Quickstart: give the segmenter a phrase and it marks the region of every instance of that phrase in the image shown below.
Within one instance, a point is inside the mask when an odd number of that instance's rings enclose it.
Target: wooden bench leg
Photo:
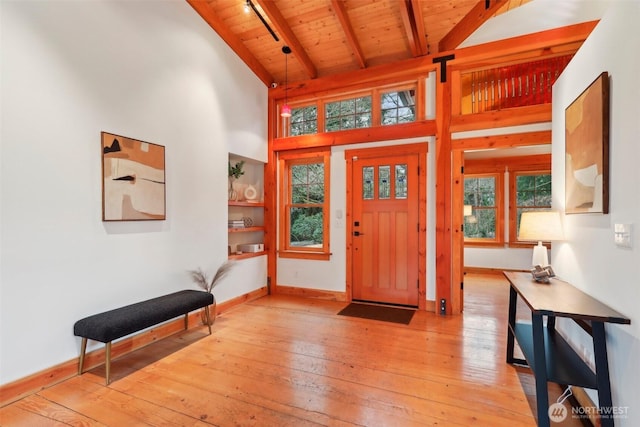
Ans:
[[[83,371],[83,367],[85,356],[86,349],[87,345],[87,338],[82,338],[81,347],[81,351],[79,360],[78,375],[82,375]]]
[[[111,360],[111,342],[107,342],[106,344],[105,351],[105,373],[106,385],[108,386],[110,383]]]

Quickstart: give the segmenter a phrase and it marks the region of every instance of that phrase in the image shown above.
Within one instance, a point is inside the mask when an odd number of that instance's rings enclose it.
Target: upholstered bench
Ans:
[[[74,326],[74,335],[82,337],[81,350],[78,374],[82,374],[87,343],[87,339],[93,340],[105,343],[105,374],[106,384],[110,384],[111,345],[112,341],[125,336],[179,316],[184,315],[185,329],[188,329],[188,313],[201,308],[205,308],[206,318],[209,320],[209,305],[213,304],[214,298],[212,294],[207,292],[194,290],[183,290],[174,293],[151,299],[87,317],[76,322]],[[210,322],[208,320],[209,334],[211,334]]]

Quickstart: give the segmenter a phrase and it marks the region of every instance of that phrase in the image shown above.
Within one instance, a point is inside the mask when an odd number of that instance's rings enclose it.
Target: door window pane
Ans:
[[[390,166],[380,166],[378,172],[378,181],[379,179],[378,187],[379,191],[378,198],[381,199],[390,199]]]
[[[363,200],[374,200],[374,169],[371,165],[367,167],[363,167],[363,178],[362,176],[363,181],[362,196]]]
[[[399,164],[395,166],[395,199],[407,199],[407,164]]]

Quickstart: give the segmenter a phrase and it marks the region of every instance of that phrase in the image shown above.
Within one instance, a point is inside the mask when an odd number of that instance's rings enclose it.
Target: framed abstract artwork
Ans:
[[[602,72],[565,110],[565,208],[567,214],[584,213],[608,213],[609,205],[609,77],[607,72]]]
[[[159,145],[101,131],[102,159],[102,182],[103,202],[102,211],[103,221],[166,220],[165,166],[165,147]]]

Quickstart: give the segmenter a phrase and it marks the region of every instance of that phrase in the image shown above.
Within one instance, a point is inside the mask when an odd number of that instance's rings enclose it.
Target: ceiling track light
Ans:
[[[243,7],[244,7],[245,12],[248,13],[250,9],[251,10],[255,11],[254,12],[261,21],[265,27],[267,29],[277,43],[279,41],[278,37],[257,9],[251,0],[246,0],[246,2]]]

